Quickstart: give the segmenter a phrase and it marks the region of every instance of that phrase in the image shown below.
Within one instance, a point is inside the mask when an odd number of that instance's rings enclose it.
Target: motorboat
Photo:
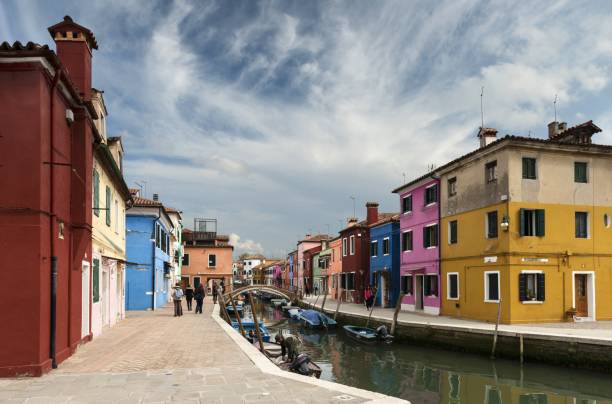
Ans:
[[[288,315],[291,319],[295,320],[299,320],[300,318],[300,316],[303,310],[300,308],[293,308],[288,310]]]
[[[305,326],[313,328],[328,328],[335,327],[337,323],[335,320],[322,313],[315,310],[304,310],[300,313],[299,318],[300,320]]]
[[[251,330],[257,335],[255,328],[255,324],[253,320],[242,320],[242,326],[247,334],[247,338]],[[270,342],[270,335],[262,320],[259,323],[259,327],[262,337],[263,342]],[[240,332],[240,327],[238,321],[232,321],[232,327]]]
[[[343,327],[347,336],[357,341],[369,344],[380,343],[378,342],[387,343],[391,343],[393,340],[393,336],[388,334],[386,331],[386,327],[382,326],[377,329],[350,325],[345,325]]]
[[[234,308],[231,304],[226,306],[226,309],[229,314],[233,314],[235,315],[236,313],[242,317],[244,312],[243,309],[242,305],[236,305],[236,309],[234,311]]]
[[[283,299],[274,298],[269,301],[276,307],[278,307],[286,305],[288,303],[286,299],[283,298]]]

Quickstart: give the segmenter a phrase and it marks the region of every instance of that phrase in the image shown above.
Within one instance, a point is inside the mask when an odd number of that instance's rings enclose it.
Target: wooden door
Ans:
[[[581,317],[588,317],[588,284],[587,282],[588,278],[587,274],[575,274],[575,292],[576,316]]]

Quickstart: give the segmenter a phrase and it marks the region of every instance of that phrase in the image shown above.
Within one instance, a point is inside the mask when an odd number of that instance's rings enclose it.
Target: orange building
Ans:
[[[332,298],[336,299],[338,295],[338,279],[342,270],[341,240],[340,236],[335,238],[331,240],[328,247],[332,250],[331,258],[327,272],[329,279],[331,279],[331,285],[330,290]]]
[[[189,284],[195,288],[201,283],[205,284],[207,293],[212,290],[213,282],[219,284],[222,280],[226,291],[231,291],[233,275],[233,247],[229,243],[229,237],[224,235],[219,235],[214,232],[193,231],[185,228],[183,232],[184,250],[184,254],[181,275],[181,282],[183,289]]]

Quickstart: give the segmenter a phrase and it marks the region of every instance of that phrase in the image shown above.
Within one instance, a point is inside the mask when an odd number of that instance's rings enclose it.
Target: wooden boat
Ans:
[[[299,318],[303,323],[306,326],[313,328],[331,328],[336,326],[337,324],[335,320],[315,310],[304,310],[300,313]]]
[[[393,338],[390,334],[385,337],[380,336],[374,329],[370,328],[349,325],[345,325],[344,328],[346,334],[351,338],[357,341],[369,344],[380,343],[378,342],[391,343]]]
[[[276,342],[270,342],[265,342],[263,343],[264,347],[264,350],[268,357],[272,358],[276,358],[281,356],[282,352],[282,348],[280,344]],[[254,341],[254,345],[259,349],[258,341]]]
[[[260,321],[259,324],[260,331],[262,335],[262,339],[265,343],[270,341],[270,335],[267,329],[262,321]],[[256,334],[254,321],[250,320],[246,321],[242,321],[242,325],[247,334],[252,330]],[[240,333],[240,328],[237,321],[232,321],[232,327]]]
[[[313,361],[309,361],[308,366],[311,373],[311,377],[313,376],[319,379],[321,375],[322,371],[320,367],[314,362]],[[288,371],[294,373],[300,373],[290,370],[291,363],[289,362],[282,362],[277,365],[283,370]]]
[[[242,318],[243,315],[243,308],[241,305],[237,305],[236,308],[236,313],[234,312],[234,308],[232,305],[228,305],[227,307],[226,305],[226,309],[229,314],[234,314],[238,313]]]

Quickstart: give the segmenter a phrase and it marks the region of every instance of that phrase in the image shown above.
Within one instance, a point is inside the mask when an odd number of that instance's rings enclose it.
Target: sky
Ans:
[[[353,196],[357,216],[364,218],[366,201],[380,202],[380,212],[399,212],[399,199],[390,190],[427,172],[429,165],[439,166],[477,147],[476,132],[481,123],[481,91],[484,86],[484,124],[504,134],[547,137],[547,124],[553,120],[556,95],[558,119],[572,126],[591,119],[604,130],[593,142],[612,145],[612,1],[549,1],[529,2],[453,0],[445,1],[161,1],[1,0],[0,5],[0,41],[31,41],[54,46],[46,29],[68,15],[94,32],[100,48],[93,53],[94,87],[103,90],[108,111],[109,136],[122,136],[126,152],[125,177],[129,187],[146,183],[147,197],[157,192],[163,203],[183,211],[184,225],[191,227],[194,217],[217,218],[220,233],[231,235],[236,253],[255,252],[282,258],[306,233],[336,233],[353,213]]]

